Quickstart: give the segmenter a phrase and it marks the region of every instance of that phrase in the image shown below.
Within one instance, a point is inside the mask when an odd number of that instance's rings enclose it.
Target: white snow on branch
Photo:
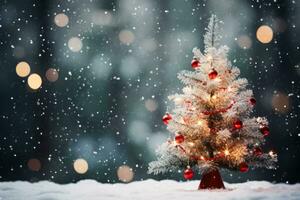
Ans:
[[[169,144],[168,142],[162,144],[159,148],[156,153],[159,159],[150,163],[149,164],[148,173],[151,174],[151,173],[155,174],[164,173],[177,170],[188,165],[188,158],[177,149],[173,144]]]
[[[220,33],[220,29],[219,24],[220,22],[216,16],[217,15],[212,15],[209,22],[208,26],[206,29],[206,34],[204,35],[204,39],[205,49],[208,49],[212,47],[219,47],[220,43],[220,41],[222,37]]]

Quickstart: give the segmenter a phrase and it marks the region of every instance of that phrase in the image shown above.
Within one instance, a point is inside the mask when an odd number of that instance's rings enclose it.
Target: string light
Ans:
[[[216,97],[218,96],[214,95],[210,98],[214,100],[218,98]]]
[[[182,102],[182,98],[178,97],[174,98],[175,105],[176,104],[181,104]]]
[[[198,127],[199,126],[203,125],[203,121],[202,120],[198,120],[197,123]]]
[[[195,146],[195,143],[191,142],[189,142],[187,143],[191,146]]]
[[[275,157],[276,154],[272,151],[270,151],[269,154],[271,157]]]
[[[224,153],[227,157],[229,154],[229,150],[226,149],[224,152]]]

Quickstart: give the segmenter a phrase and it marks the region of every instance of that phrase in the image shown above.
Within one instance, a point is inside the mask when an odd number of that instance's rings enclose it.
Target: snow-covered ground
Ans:
[[[300,184],[293,185],[281,184],[272,184],[268,182],[257,181],[235,184],[225,184],[227,190],[207,191],[198,191],[196,189],[200,181],[178,182],[169,180],[161,181],[148,180],[144,181],[134,182],[127,184],[105,184],[99,183],[93,180],[85,180],[74,184],[61,185],[46,181],[36,183],[20,182],[4,182],[0,183],[0,200],[74,200],[136,200],[165,200],[169,199],[174,200],[189,200],[193,199],[198,200],[204,200],[208,199],[219,200],[227,199],[234,200],[242,200],[246,199],[257,200],[276,200],[280,199],[287,200],[293,199],[294,200],[300,200]]]

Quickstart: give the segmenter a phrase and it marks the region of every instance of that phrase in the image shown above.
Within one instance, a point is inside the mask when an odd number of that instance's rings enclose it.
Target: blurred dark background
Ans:
[[[230,60],[241,69],[241,76],[247,78],[257,100],[254,115],[265,116],[270,120],[271,135],[267,138],[265,150],[274,150],[279,154],[278,170],[257,169],[244,173],[225,171],[221,172],[226,182],[239,182],[249,180],[263,180],[292,183],[300,181],[299,81],[300,72],[299,63],[299,32],[300,4],[295,0],[252,1],[226,0],[160,0],[67,0],[63,1],[53,0],[0,0],[0,94],[1,98],[0,111],[0,181],[26,180],[30,181],[47,180],[62,183],[67,183],[89,178],[104,182],[119,182],[119,179],[140,180],[149,178],[162,179],[168,178],[182,180],[182,172],[156,176],[146,174],[148,162],[155,160],[155,150],[169,135],[160,118],[172,104],[167,101],[167,96],[180,90],[182,86],[176,76],[180,70],[191,69],[192,48],[196,46],[203,50],[203,35],[211,14],[215,14],[224,21],[223,42],[231,48]],[[37,73],[42,79],[42,86],[34,91],[27,82],[27,77],[19,77],[16,71],[16,65],[23,60],[30,65],[31,73]],[[262,25],[270,26],[274,34],[272,40],[267,43],[261,43],[256,36],[257,29]],[[80,170],[86,171],[88,163],[88,171],[84,174],[79,174]],[[79,158],[83,160],[74,165]],[[200,179],[199,173],[194,179]]]

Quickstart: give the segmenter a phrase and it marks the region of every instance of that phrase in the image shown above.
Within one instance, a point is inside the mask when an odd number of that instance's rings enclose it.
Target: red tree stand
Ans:
[[[218,169],[210,169],[212,170],[208,170],[202,173],[202,178],[198,188],[199,190],[204,189],[225,189],[225,187],[221,176]]]

